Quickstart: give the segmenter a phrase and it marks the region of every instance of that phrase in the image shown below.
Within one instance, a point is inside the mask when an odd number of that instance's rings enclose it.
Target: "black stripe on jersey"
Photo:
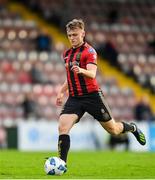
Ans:
[[[78,74],[78,76],[80,84],[82,91],[83,94],[87,94],[88,92],[85,81],[84,77],[82,75]],[[83,45],[80,49],[78,55],[79,53],[79,56],[77,60],[77,62],[78,60],[80,64],[80,60],[83,49],[84,51],[84,47]],[[80,65],[79,64],[79,66],[80,66]]]
[[[74,95],[77,96],[78,94],[78,93],[75,81],[74,73],[70,68],[69,70],[70,74],[70,78],[72,83]],[[75,52],[76,54],[76,49],[73,49],[70,56],[69,63],[72,62],[72,61],[74,57]]]

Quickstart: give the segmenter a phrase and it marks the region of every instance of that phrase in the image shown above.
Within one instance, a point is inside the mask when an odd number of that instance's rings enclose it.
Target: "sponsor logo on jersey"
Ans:
[[[73,66],[79,66],[80,63],[76,61],[73,62],[65,63],[65,67],[67,68],[71,67],[70,68]]]
[[[96,53],[96,52],[93,48],[89,48],[88,51],[90,53]]]

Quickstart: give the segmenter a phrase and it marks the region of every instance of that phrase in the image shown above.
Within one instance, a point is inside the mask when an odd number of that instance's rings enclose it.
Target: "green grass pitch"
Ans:
[[[8,150],[0,150],[0,179],[16,179],[14,178],[21,179],[57,179],[55,178],[64,179],[115,179],[113,178],[120,179],[128,179],[126,178],[133,179],[155,179],[155,153],[150,153],[118,152],[112,151],[78,152],[70,152],[68,160],[68,169],[67,173],[62,176],[51,176],[45,174],[43,168],[45,160],[45,157],[56,156],[56,153],[38,152],[21,152]]]

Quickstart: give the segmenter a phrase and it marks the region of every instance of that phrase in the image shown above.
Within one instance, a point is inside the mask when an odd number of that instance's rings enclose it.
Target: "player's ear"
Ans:
[[[83,31],[82,36],[84,39],[85,35],[85,31]]]

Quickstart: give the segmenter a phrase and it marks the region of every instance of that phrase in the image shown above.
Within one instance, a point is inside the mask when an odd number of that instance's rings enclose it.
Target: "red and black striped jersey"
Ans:
[[[83,45],[77,48],[71,48],[64,52],[63,55],[63,59],[64,59],[67,76],[68,85],[69,93],[70,96],[81,96],[86,95],[93,92],[97,92],[99,89],[99,87],[95,78],[94,79],[86,77],[82,75],[74,73],[71,69],[73,65],[77,65],[82,68],[86,69],[87,64],[91,63],[97,65],[97,54],[94,48],[87,43],[85,42]]]

